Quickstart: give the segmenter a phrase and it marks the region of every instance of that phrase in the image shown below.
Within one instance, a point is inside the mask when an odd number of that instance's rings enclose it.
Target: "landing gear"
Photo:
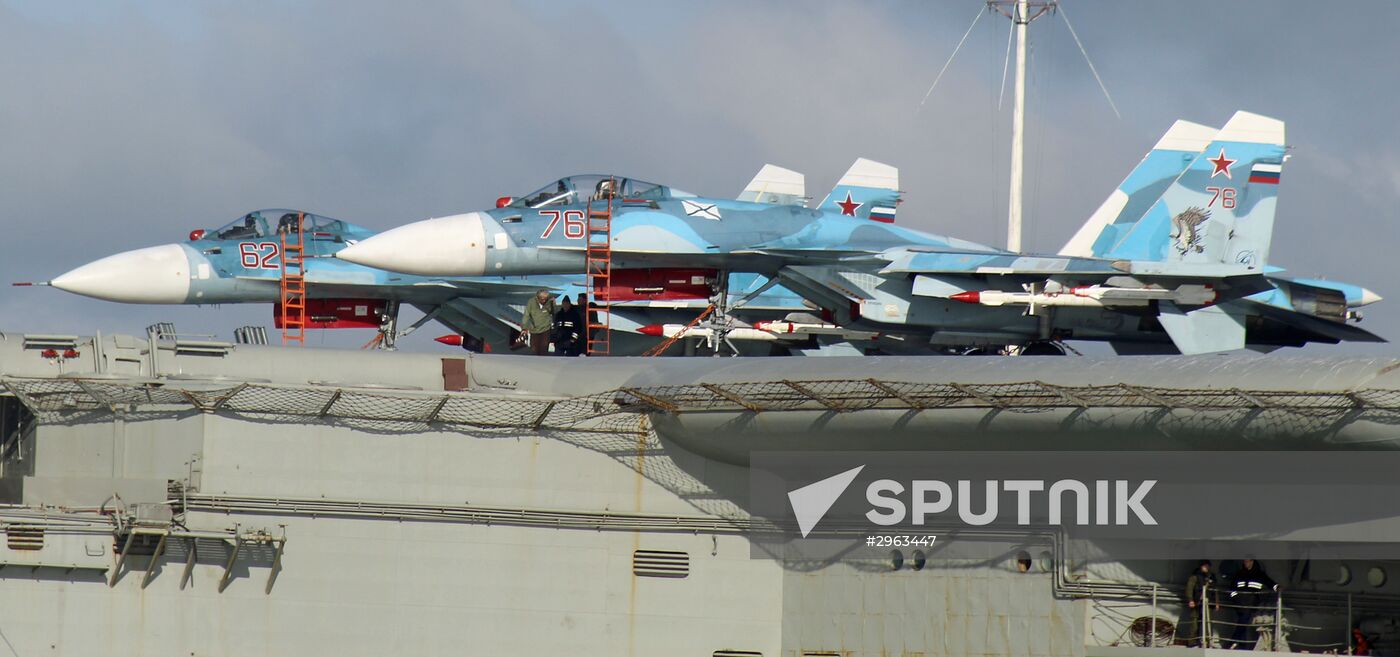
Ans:
[[[1026,356],[1062,356],[1066,355],[1065,349],[1056,343],[1047,341],[1037,341],[1024,346],[1021,350],[1019,355]]]
[[[735,302],[730,303],[729,270],[718,270],[714,291],[710,301],[714,311],[707,324],[711,331],[709,341],[715,358],[721,356],[723,347],[727,346],[732,357],[740,356],[740,350],[728,336],[740,323],[731,313],[778,284],[778,276],[772,276],[762,285]]]
[[[365,344],[362,349],[373,349],[396,350],[396,338],[405,335],[415,329],[433,315],[428,315],[402,334],[398,330],[398,322],[399,302],[392,300],[386,303],[384,312],[380,317],[380,324],[375,337]]]
[[[1066,355],[1067,351],[1064,347],[1057,343],[1049,341],[1036,341],[1021,345],[1014,345],[1004,348],[1000,348],[988,346],[980,346],[968,348],[960,352],[960,355],[969,356],[1061,356]]]

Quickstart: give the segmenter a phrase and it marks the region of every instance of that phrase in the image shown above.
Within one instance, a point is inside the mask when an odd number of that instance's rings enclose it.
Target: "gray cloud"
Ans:
[[[1009,114],[996,106],[1008,26],[1004,18],[986,15],[922,111],[918,101],[969,22],[979,2],[888,2],[550,3],[424,2],[411,6],[321,1],[250,6],[245,3],[122,5],[84,13],[36,2],[0,3],[0,221],[6,229],[0,260],[0,281],[42,279],[117,250],[179,240],[191,228],[215,226],[253,207],[297,206],[377,228],[487,205],[497,196],[527,190],[553,177],[580,171],[618,171],[706,194],[732,195],[764,161],[803,170],[818,197],[858,155],[898,164],[908,199],[899,216],[907,225],[993,243],[1003,240]],[[1391,255],[1400,244],[1394,216],[1400,193],[1400,142],[1387,117],[1400,94],[1390,70],[1400,53],[1387,32],[1400,7],[1383,1],[1337,8],[1304,2],[1194,2],[1148,4],[1077,0],[1065,4],[1123,114],[1114,118],[1058,16],[1033,25],[1027,241],[1033,249],[1056,250],[1176,117],[1218,125],[1240,107],[1286,119],[1295,149],[1286,171],[1272,261],[1297,273],[1354,281],[1388,295]],[[233,325],[268,322],[268,308],[154,308],[108,304],[52,291],[3,288],[0,305],[8,331],[137,331],[156,319],[173,319],[185,331],[226,334]],[[1367,311],[1366,328],[1400,338],[1399,296]],[[338,345],[360,342],[358,335],[317,337]]]

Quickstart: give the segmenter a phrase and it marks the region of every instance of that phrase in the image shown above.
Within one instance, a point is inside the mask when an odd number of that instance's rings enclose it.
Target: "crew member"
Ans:
[[[576,301],[575,306],[580,314],[584,318],[585,323],[580,330],[580,334],[583,342],[580,346],[580,353],[584,355],[588,355],[588,346],[587,342],[591,340],[592,330],[589,325],[597,323],[597,313],[589,306],[587,293],[580,293],[576,295]]]
[[[1207,605],[1213,602],[1215,611],[1220,611],[1220,606],[1216,576],[1212,571],[1212,563],[1208,560],[1202,560],[1188,578],[1185,592],[1190,611],[1192,636],[1188,639],[1188,645],[1206,647],[1209,643],[1211,628],[1205,622]]]
[[[553,334],[556,355],[563,356],[578,356],[582,345],[581,332],[583,328],[582,311],[572,303],[567,296],[562,299],[559,310],[554,319]]]
[[[547,355],[550,341],[550,335],[557,308],[549,290],[541,289],[527,302],[521,324],[522,333],[526,338],[532,351],[536,355]]]
[[[595,200],[605,200],[614,198],[616,193],[614,180],[610,179],[604,179],[598,182],[595,189]]]
[[[1242,563],[1242,567],[1235,575],[1233,588],[1229,596],[1232,604],[1236,607],[1236,624],[1233,635],[1234,648],[1243,648],[1250,635],[1249,630],[1253,628],[1255,616],[1263,609],[1263,605],[1271,599],[1271,594],[1278,589],[1277,584],[1266,574],[1261,566],[1252,558],[1245,558]],[[1255,640],[1257,643],[1258,636],[1256,628]]]
[[[290,235],[296,232],[299,217],[298,213],[285,213],[279,220],[276,233],[279,235]]]

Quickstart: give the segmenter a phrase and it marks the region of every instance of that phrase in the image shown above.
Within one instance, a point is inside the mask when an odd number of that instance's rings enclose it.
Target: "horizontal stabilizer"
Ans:
[[[771,164],[765,164],[737,198],[741,201],[779,205],[806,205],[805,176],[801,173]]]
[[[1388,341],[1381,336],[1344,321],[1334,321],[1294,310],[1290,310],[1258,302],[1253,302],[1252,311],[1285,325],[1293,327],[1308,340],[1330,342],[1364,342],[1383,343]]]
[[[1187,355],[1244,349],[1246,342],[1246,329],[1243,318],[1235,315],[1220,306],[1209,306],[1186,312],[1171,303],[1162,303],[1158,319],[1179,351]]]

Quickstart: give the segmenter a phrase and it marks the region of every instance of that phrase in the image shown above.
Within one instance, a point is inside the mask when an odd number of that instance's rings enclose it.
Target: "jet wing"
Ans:
[[[521,313],[499,300],[457,298],[441,304],[423,303],[412,304],[425,314],[432,314],[435,321],[457,333],[472,335],[498,345],[509,344],[519,328],[517,321]]]
[[[1004,252],[946,250],[934,251],[923,251],[911,249],[901,249],[881,254],[880,259],[890,262],[879,271],[883,274],[913,273],[934,274],[989,274],[1022,275],[1042,277],[1060,274],[1090,275],[1097,274],[1109,275],[1138,274],[1153,276],[1197,278],[1221,278],[1262,275],[1261,271],[1242,265],[1218,263],[1166,263],[1154,261],[1120,260],[1053,255],[1032,255]]]
[[[542,287],[549,287],[538,284],[526,284],[465,279],[457,280],[442,279],[409,284],[390,285],[307,281],[308,295],[314,298],[389,298],[414,304],[438,305],[464,297],[527,297]]]
[[[677,252],[649,251],[613,248],[611,252],[613,268],[707,268],[768,274],[774,273],[786,263],[762,252]],[[541,249],[584,252],[582,247],[551,247]]]
[[[676,252],[615,248],[610,251],[614,266],[633,268],[643,267],[666,268],[711,268],[760,273],[771,273],[786,265],[849,262],[854,259],[875,263],[874,257],[880,252],[874,250],[854,249],[814,249],[768,248],[758,246],[726,252],[715,250],[711,252]],[[541,250],[567,251],[582,253],[585,248],[572,246],[541,246]]]

